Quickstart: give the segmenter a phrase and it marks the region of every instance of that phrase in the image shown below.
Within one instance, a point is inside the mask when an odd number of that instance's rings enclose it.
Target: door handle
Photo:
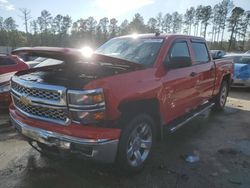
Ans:
[[[198,74],[195,72],[191,72],[190,75],[192,77],[194,77]]]

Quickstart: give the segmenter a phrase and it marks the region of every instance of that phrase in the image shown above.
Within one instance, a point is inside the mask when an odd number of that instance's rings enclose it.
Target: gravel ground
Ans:
[[[7,112],[0,112],[0,188],[16,187],[39,188],[88,187],[94,188],[99,187],[123,188],[128,187],[158,188],[163,187],[178,188],[182,187],[199,188],[221,187],[229,188],[233,187],[246,188],[250,188],[250,92],[243,89],[235,89],[230,92],[226,108],[224,112],[216,113],[211,112],[198,118],[187,124],[172,135],[167,135],[165,139],[156,145],[152,158],[141,173],[131,176],[122,175],[114,166],[97,164],[87,161],[73,160],[49,159],[41,155],[27,144],[14,130],[10,125]],[[200,161],[193,163],[189,163],[184,160],[185,156],[192,153],[199,154]]]

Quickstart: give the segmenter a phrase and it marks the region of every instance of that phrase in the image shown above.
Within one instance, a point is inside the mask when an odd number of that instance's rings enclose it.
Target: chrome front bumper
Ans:
[[[44,144],[49,147],[58,149],[58,150],[80,156],[81,157],[87,158],[106,163],[111,163],[115,161],[118,145],[118,140],[100,139],[86,139],[74,137],[62,134],[44,130],[42,129],[33,127],[23,123],[18,120],[13,118],[10,113],[10,118],[12,123],[19,132],[24,136],[30,140],[38,142]]]
[[[247,80],[237,79],[234,78],[232,83],[231,86],[232,87],[250,87],[250,79]]]

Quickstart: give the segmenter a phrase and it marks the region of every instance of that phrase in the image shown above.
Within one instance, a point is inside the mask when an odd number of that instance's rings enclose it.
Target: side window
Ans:
[[[0,66],[2,66],[13,65],[17,63],[13,60],[9,58],[4,57],[0,57]]]
[[[195,58],[196,63],[204,63],[209,61],[209,56],[205,43],[199,42],[192,42],[192,48],[194,52]]]
[[[178,56],[190,57],[190,55],[188,47],[186,42],[176,42],[173,46],[169,55],[170,58],[175,57],[180,57]]]

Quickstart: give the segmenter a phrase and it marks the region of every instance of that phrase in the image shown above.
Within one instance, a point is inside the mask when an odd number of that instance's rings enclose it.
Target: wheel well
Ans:
[[[156,126],[157,136],[160,136],[161,130],[160,112],[159,109],[159,101],[156,99],[146,99],[144,100],[132,101],[121,104],[118,108],[122,115],[121,120],[122,118],[123,123],[121,124],[124,125],[124,121],[128,121],[128,118],[130,118],[135,115],[140,113],[144,113],[149,115],[154,119]]]
[[[226,74],[228,75],[224,75],[221,83],[221,85],[223,81],[226,81],[228,84],[229,89],[230,89],[230,86],[232,82],[231,78],[231,74]],[[229,90],[227,91],[229,92]]]
[[[226,74],[228,75],[224,75],[222,81],[227,81],[229,85],[230,83],[231,85],[231,74]]]

